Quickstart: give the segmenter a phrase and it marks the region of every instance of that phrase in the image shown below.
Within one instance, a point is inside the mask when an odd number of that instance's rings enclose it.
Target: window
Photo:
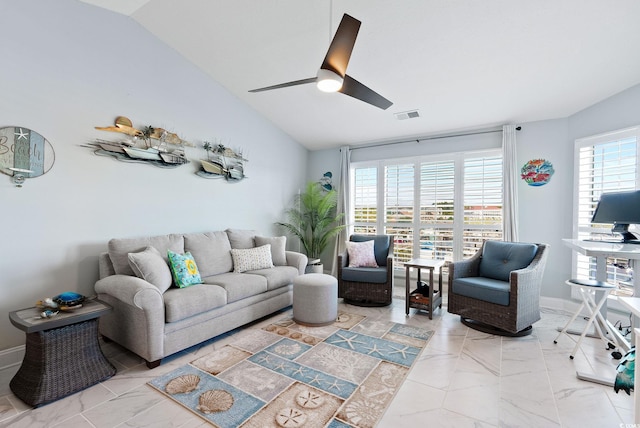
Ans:
[[[421,162],[420,169],[420,189],[419,248],[418,257],[436,259],[452,260],[453,248],[455,177],[455,160],[450,160]]]
[[[617,239],[611,233],[611,224],[592,224],[591,219],[602,192],[633,190],[640,188],[638,170],[639,160],[640,128],[635,127],[601,135],[575,140],[575,168],[576,172],[574,210],[574,236],[578,239]],[[632,276],[627,259],[608,258],[607,263],[607,280],[618,286],[617,294],[632,294]],[[595,258],[577,255],[575,259],[574,275],[583,278],[595,278]]]
[[[352,176],[355,186],[351,193],[354,203],[355,211],[353,217],[354,233],[361,234],[373,235],[377,234],[377,170],[374,166],[367,168],[360,168],[356,170]]]
[[[384,167],[384,226],[385,234],[394,235],[395,239],[394,248],[395,262],[403,263],[411,260],[413,252],[414,210],[414,170],[415,164],[402,164],[388,165]]]
[[[418,158],[408,161],[403,159],[353,164],[351,172],[352,212],[350,216],[354,233],[374,234],[379,233],[394,235],[395,266],[401,269],[404,263],[415,257],[431,258],[451,261],[474,255],[485,239],[502,239],[502,159],[500,151],[493,150],[481,153],[458,153]]]
[[[479,157],[465,160],[464,171],[464,207],[463,258],[468,258],[475,254],[481,246],[483,241],[488,239],[495,240],[502,240],[502,157]]]

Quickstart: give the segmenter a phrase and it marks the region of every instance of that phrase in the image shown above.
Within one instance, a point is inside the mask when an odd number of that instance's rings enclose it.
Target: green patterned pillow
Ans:
[[[168,257],[170,266],[174,281],[177,287],[182,288],[192,285],[201,283],[202,281],[197,266],[193,257],[189,251],[184,254],[179,254],[168,250]]]

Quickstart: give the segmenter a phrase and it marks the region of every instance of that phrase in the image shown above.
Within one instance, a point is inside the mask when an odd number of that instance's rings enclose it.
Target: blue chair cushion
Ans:
[[[377,266],[386,266],[387,264],[386,260],[388,255],[390,244],[390,237],[387,235],[355,235],[355,234],[351,236],[350,241],[355,242],[361,242],[373,240],[374,242],[374,250]]]
[[[387,282],[387,268],[385,267],[372,268],[368,267],[344,267],[342,270],[342,280],[346,281],[357,282],[379,283],[383,284]]]
[[[507,306],[509,305],[510,291],[510,287],[509,282],[483,277],[465,277],[453,280],[452,289],[454,293],[460,295],[496,304]]]
[[[537,244],[496,241],[486,241],[484,245],[482,256],[479,266],[479,276],[504,281],[509,281],[510,272],[527,267],[531,262],[535,256],[537,251]]]

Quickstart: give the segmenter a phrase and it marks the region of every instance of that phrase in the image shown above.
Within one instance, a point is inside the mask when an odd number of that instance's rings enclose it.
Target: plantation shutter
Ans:
[[[354,185],[352,190],[354,211],[353,226],[353,232],[357,234],[370,234],[375,235],[377,228],[377,196],[378,192],[377,183],[377,167],[364,167],[362,168],[356,168],[353,173],[353,181]]]
[[[394,262],[404,263],[412,258],[413,250],[414,194],[414,163],[405,163],[407,164],[387,165],[385,168],[385,189],[384,193],[385,203],[384,210],[385,234],[395,235],[394,254],[395,257]]]
[[[463,225],[463,258],[470,257],[478,251],[485,239],[501,240],[503,219],[502,208],[503,203],[502,192],[502,156],[485,156],[466,158],[464,162],[464,179],[463,202],[464,210]]]
[[[420,242],[420,257],[452,261],[453,259],[455,183],[455,162],[451,160],[436,162],[422,162],[420,168],[420,232],[419,236]]]

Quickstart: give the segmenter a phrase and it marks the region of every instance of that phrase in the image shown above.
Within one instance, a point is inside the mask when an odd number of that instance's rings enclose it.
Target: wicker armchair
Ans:
[[[449,264],[448,287],[448,312],[460,315],[463,323],[475,329],[491,333],[512,336],[523,336],[531,333],[533,323],[540,319],[539,300],[542,279],[548,252],[548,244],[531,244],[496,241],[485,241],[481,250],[469,259]]]
[[[344,298],[345,303],[361,306],[385,306],[391,304],[393,289],[393,237],[386,235],[352,235],[349,241],[360,242],[374,240],[374,252],[378,268],[366,267],[349,267],[349,256],[347,250],[338,255],[338,297]]]

